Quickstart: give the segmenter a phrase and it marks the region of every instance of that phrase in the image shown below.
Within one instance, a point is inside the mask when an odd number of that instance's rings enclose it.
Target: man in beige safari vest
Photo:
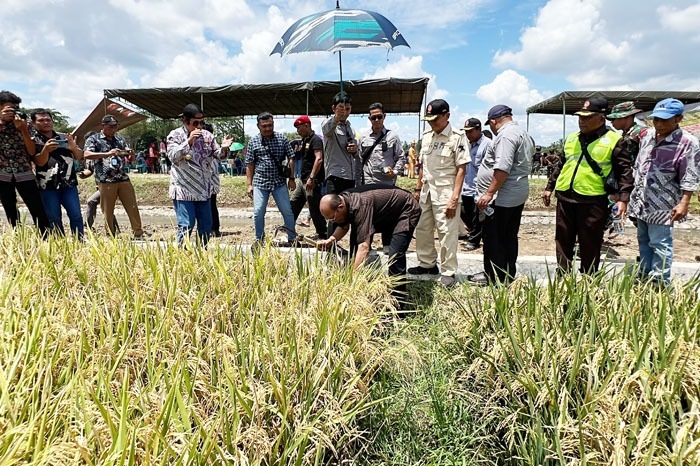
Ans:
[[[564,142],[565,164],[552,173],[542,197],[544,204],[548,207],[553,189],[557,197],[555,242],[557,261],[561,271],[570,271],[574,257],[574,248],[578,237],[581,273],[592,273],[598,270],[604,231],[608,215],[608,195],[615,195],[618,214],[624,218],[633,184],[631,157],[620,135],[605,126],[605,115],[608,110],[607,100],[602,97],[591,97],[578,112],[580,132],[569,135]],[[612,170],[618,183],[618,192],[606,192],[604,179]],[[598,166],[598,171],[589,161]]]
[[[440,282],[443,286],[448,287],[454,285],[458,262],[457,258],[460,217],[461,191],[466,170],[466,164],[470,162],[469,150],[461,145],[462,133],[450,125],[449,120],[450,115],[448,103],[440,98],[430,102],[427,106],[424,118],[430,124],[430,129],[424,132],[419,156],[420,168],[415,196],[420,202],[422,213],[415,231],[416,241],[416,251],[419,265],[408,270],[409,274],[417,275],[424,274],[441,275]],[[438,269],[438,254],[435,247],[434,232],[437,227],[440,246],[440,265]]]

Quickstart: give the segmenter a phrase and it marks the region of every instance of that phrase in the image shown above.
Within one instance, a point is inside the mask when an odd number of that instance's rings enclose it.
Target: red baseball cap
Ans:
[[[296,119],[294,123],[294,127],[298,127],[299,125],[306,124],[310,124],[311,122],[310,118],[304,114]]]

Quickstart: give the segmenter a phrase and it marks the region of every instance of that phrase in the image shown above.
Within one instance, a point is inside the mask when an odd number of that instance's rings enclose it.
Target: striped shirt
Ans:
[[[207,201],[214,192],[213,180],[214,176],[214,159],[220,157],[222,152],[212,133],[206,130],[202,130],[202,136],[196,139],[191,148],[188,142],[189,134],[184,126],[183,126],[170,132],[167,138],[167,155],[172,163],[170,174],[169,197],[174,200],[185,201]]]
[[[656,143],[656,130],[650,127],[640,140],[640,149],[634,168],[634,185],[628,209],[629,216],[654,224],[669,225],[671,218],[671,210],[679,203],[684,191],[695,192],[698,188],[700,161],[700,150],[697,138],[679,128],[660,142]]]

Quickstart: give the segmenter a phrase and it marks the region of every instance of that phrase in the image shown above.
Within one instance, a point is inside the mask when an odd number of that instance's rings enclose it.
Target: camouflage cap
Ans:
[[[634,102],[630,101],[626,101],[618,104],[613,107],[610,114],[608,114],[606,118],[610,120],[624,118],[628,116],[636,114],[642,112],[642,110],[636,108]]]

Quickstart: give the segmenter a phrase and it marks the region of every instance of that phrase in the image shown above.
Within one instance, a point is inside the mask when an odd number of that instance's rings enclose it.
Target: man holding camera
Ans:
[[[116,134],[118,123],[117,119],[111,115],[105,115],[102,120],[102,132],[93,134],[86,142],[85,146],[84,157],[89,160],[94,160],[94,171],[101,198],[101,206],[105,220],[106,229],[111,235],[115,235],[116,231],[114,225],[114,210],[117,198],[119,198],[129,218],[135,239],[139,240],[144,238],[140,214],[137,203],[134,189],[129,177],[124,169],[125,156],[130,161],[134,160],[134,152],[120,135]]]
[[[31,120],[36,130],[35,139],[37,154],[35,159],[36,173],[39,189],[50,227],[56,232],[65,235],[62,219],[61,206],[65,209],[68,216],[71,230],[78,238],[82,238],[84,233],[84,227],[78,191],[78,184],[74,161],[83,159],[83,152],[77,145],[71,134],[60,134],[54,131],[52,114],[47,109],[39,108],[31,111]]]
[[[47,218],[36,182],[36,178],[32,169],[32,162],[37,150],[29,132],[25,115],[20,111],[19,106],[21,99],[13,93],[8,91],[0,91],[0,199],[8,220],[14,228],[18,225],[19,213],[17,207],[16,191],[20,194],[42,235],[46,233],[48,226]]]
[[[294,170],[294,153],[288,140],[283,134],[274,131],[274,118],[269,112],[262,112],[257,117],[257,126],[260,132],[249,140],[245,158],[248,192],[248,196],[253,199],[254,207],[254,217],[256,243],[260,243],[264,239],[265,215],[270,194],[272,195],[284,220],[284,224],[288,233],[288,244],[281,244],[285,246],[292,246],[296,240],[294,217],[287,188],[293,191],[297,187],[293,176]]]

